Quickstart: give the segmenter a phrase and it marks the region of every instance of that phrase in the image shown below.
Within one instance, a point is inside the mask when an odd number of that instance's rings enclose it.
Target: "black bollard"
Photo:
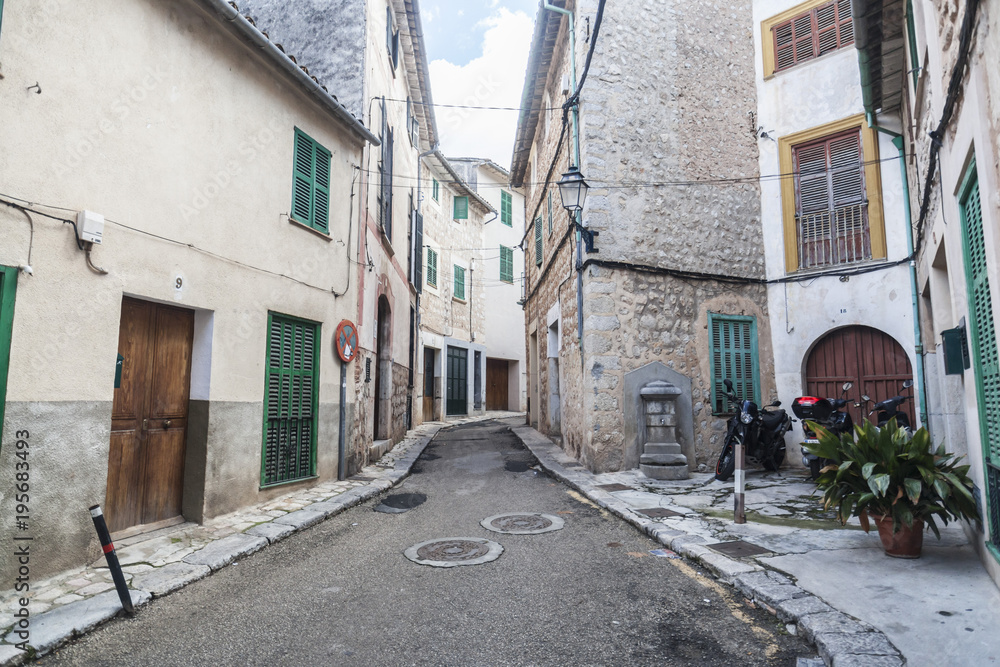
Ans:
[[[131,616],[135,613],[130,594],[103,514],[100,505],[90,506],[90,512],[118,594],[123,608],[127,615]]]

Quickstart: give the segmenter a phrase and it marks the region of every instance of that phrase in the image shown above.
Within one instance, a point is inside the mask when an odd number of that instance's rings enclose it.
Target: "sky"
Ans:
[[[420,9],[429,63],[432,93],[435,104],[514,107],[519,106],[528,54],[538,0],[425,0]],[[517,111],[454,109],[438,106],[435,111],[442,150],[448,157],[486,157],[507,168],[510,162],[517,119]]]

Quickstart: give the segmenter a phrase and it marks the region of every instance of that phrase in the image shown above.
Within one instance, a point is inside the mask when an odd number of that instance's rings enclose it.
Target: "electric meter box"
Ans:
[[[80,241],[101,244],[105,219],[103,215],[90,211],[84,210],[77,213],[77,233]]]

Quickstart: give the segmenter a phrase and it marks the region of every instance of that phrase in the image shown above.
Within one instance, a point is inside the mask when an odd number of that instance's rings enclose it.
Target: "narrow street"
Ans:
[[[769,614],[747,607],[741,597],[682,560],[649,555],[659,545],[533,468],[535,461],[503,423],[492,421],[441,431],[419,459],[410,478],[388,494],[332,518],[140,610],[135,619],[116,621],[41,661],[53,665],[136,664],[376,665],[434,664],[521,665],[535,664],[590,665],[788,665],[811,650]],[[444,569],[411,562],[402,554],[407,548],[430,539],[454,537],[487,538],[504,546],[497,561]],[[542,513],[562,518],[563,529],[534,535],[501,534],[484,529],[480,520],[511,512]],[[399,494],[424,495],[427,501],[405,512],[385,513],[372,509]]]

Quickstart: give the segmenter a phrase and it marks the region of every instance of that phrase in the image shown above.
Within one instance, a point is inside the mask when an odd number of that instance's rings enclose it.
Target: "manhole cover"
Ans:
[[[481,524],[484,528],[496,532],[508,534],[539,534],[558,530],[564,527],[564,520],[559,517],[547,514],[537,513],[511,513],[494,516],[483,520]]]
[[[596,488],[609,492],[623,491],[632,490],[632,487],[623,484],[617,483],[598,485]]]
[[[374,508],[376,511],[384,513],[402,513],[410,510],[424,503],[427,499],[426,495],[419,493],[402,493],[388,496],[382,500],[380,504]]]
[[[657,507],[659,508],[638,509],[633,511],[639,514],[641,514],[650,518],[665,518],[683,516],[682,514],[673,510]]]
[[[495,560],[502,554],[503,548],[500,544],[486,539],[466,537],[441,538],[420,543],[409,548],[403,553],[407,558],[416,563],[436,567],[452,567],[464,565],[477,565]]]
[[[740,540],[706,545],[709,548],[730,557],[737,558],[741,558],[759,555],[772,552],[759,546]]]

